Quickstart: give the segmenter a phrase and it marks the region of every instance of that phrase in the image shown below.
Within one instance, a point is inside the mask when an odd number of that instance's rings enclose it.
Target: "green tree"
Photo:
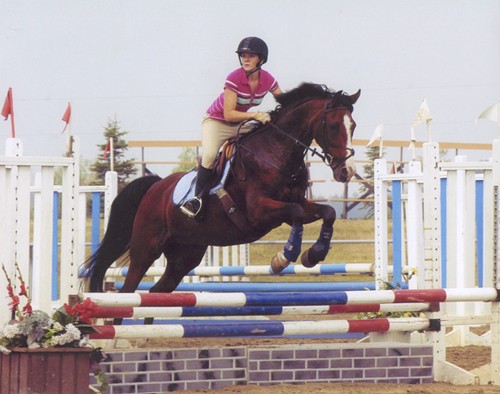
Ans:
[[[114,170],[118,175],[118,188],[121,189],[125,186],[129,178],[137,173],[137,169],[132,162],[136,159],[125,159],[125,153],[128,149],[128,144],[122,137],[129,133],[126,131],[121,131],[117,120],[108,119],[108,125],[104,129],[105,144],[97,144],[99,151],[97,158],[91,165],[90,169],[94,172],[96,179],[95,184],[104,184],[106,172],[111,170],[111,164],[110,162],[111,154],[108,154],[108,159],[104,159],[104,150],[105,152],[109,139],[113,139]]]
[[[186,172],[190,171],[195,167],[197,160],[197,156],[196,149],[191,147],[184,147],[181,153],[178,157],[180,162],[172,171],[172,173],[181,172]]]
[[[363,166],[364,179],[369,180],[374,180],[374,161],[380,157],[380,148],[377,146],[369,146],[366,150],[366,156],[371,162]],[[373,202],[366,202],[362,204],[362,209],[366,209],[367,213],[366,212],[365,218],[369,218],[373,217],[374,213],[374,206]],[[369,186],[373,187],[373,183],[360,183],[359,190],[360,194],[364,195],[370,191]],[[383,148],[382,154],[385,153]]]
[[[88,185],[95,184],[95,175],[91,172],[90,168],[91,164],[90,160],[80,157],[80,185],[84,186]],[[57,167],[54,172],[54,184],[58,185],[62,185],[62,167]]]

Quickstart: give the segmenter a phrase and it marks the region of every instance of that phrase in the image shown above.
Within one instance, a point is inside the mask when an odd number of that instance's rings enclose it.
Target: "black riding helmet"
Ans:
[[[268,58],[268,48],[266,43],[261,39],[257,37],[248,37],[243,39],[240,43],[236,52],[238,55],[241,65],[241,57],[242,53],[249,53],[256,54],[260,55],[261,60],[259,64],[259,68],[265,63],[267,62]]]

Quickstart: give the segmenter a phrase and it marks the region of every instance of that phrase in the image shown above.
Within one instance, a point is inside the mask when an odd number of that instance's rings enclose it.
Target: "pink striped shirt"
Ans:
[[[243,68],[239,68],[228,75],[223,89],[228,89],[234,91],[237,95],[237,101],[236,110],[242,112],[246,112],[252,107],[257,106],[262,103],[265,95],[269,92],[273,92],[279,87],[278,83],[270,73],[261,69],[259,72],[259,83],[254,93],[252,93],[248,82],[248,78]],[[226,121],[224,117],[224,91],[212,104],[207,110],[207,112],[211,118],[219,120]]]

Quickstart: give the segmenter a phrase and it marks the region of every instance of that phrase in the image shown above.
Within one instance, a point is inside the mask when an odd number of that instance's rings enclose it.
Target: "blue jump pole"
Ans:
[[[92,192],[92,217],[91,240],[91,253],[94,254],[97,250],[100,240],[100,233],[101,199],[101,192]]]
[[[402,284],[402,278],[401,274],[402,268],[402,245],[403,241],[402,218],[402,204],[401,181],[397,180],[398,181],[392,181],[392,218],[393,258],[393,278],[392,285],[395,287]]]
[[[282,282],[278,283],[266,282],[255,283],[249,282],[230,282],[216,283],[212,282],[202,283],[180,283],[176,289],[178,291],[198,291],[221,292],[277,292],[309,292],[332,291],[348,291],[375,290],[375,281],[370,282]],[[153,282],[141,282],[136,290],[150,290],[155,283]],[[123,282],[115,282],[115,288],[119,290],[123,287]]]

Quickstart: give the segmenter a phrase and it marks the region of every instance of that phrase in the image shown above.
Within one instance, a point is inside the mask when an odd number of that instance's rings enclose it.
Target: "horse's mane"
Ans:
[[[310,100],[319,99],[328,99],[333,97],[337,92],[330,89],[325,85],[304,82],[304,83],[293,89],[276,96],[276,100],[280,106],[275,110],[277,111],[286,109],[290,109]],[[353,106],[347,94],[341,93],[338,105],[344,106],[352,112],[353,110]]]

